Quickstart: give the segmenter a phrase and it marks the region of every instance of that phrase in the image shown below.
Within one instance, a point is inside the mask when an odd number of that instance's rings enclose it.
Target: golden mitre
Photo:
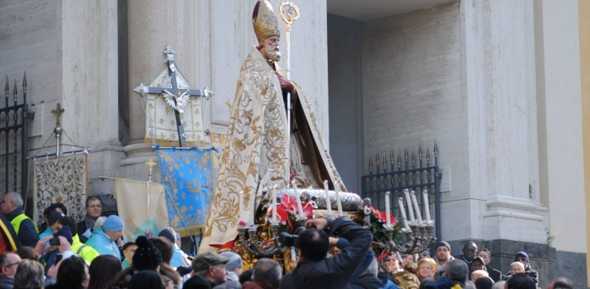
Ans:
[[[259,0],[254,8],[252,21],[253,23],[254,29],[258,42],[261,43],[266,39],[272,36],[280,36],[280,32],[279,28],[278,19],[275,14],[271,4],[268,0]]]

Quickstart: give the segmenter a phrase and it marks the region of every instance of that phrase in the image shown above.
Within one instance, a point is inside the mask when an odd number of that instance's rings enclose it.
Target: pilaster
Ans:
[[[457,206],[467,203],[472,216],[470,238],[504,239],[542,243],[546,242],[546,209],[540,206],[539,189],[536,78],[535,53],[535,16],[534,1],[530,0],[514,2],[506,0],[482,1],[469,0],[461,2],[461,12],[463,19],[463,33],[465,49],[465,95],[466,99],[469,161],[470,171],[469,196],[463,200],[458,200]]]

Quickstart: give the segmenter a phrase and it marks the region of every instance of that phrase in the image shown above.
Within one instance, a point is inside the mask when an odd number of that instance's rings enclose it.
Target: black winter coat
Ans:
[[[359,265],[363,263],[368,254],[372,240],[372,235],[368,230],[349,220],[339,218],[329,223],[328,226],[330,233],[349,242],[339,242],[338,246],[341,250],[341,253],[335,256],[326,258],[320,261],[308,261],[302,260],[297,266],[294,271],[286,275],[281,281],[280,289],[344,289],[351,288],[351,283],[354,273]]]

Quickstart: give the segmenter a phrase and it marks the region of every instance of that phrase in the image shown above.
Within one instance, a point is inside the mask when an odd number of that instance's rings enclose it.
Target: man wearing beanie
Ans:
[[[121,254],[117,242],[123,235],[124,225],[120,217],[112,215],[107,217],[102,226],[95,228],[90,238],[88,239],[87,244],[93,248],[97,251],[102,255],[111,255],[116,257],[121,261]]]
[[[436,276],[442,276],[445,272],[447,263],[455,259],[451,254],[451,247],[449,243],[445,241],[438,241],[435,247],[435,258],[438,264],[437,269]]]

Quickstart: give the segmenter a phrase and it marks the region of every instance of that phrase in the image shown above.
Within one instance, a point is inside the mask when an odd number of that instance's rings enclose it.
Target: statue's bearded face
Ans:
[[[278,36],[272,36],[266,39],[265,39],[261,45],[261,49],[260,50],[266,59],[274,62],[278,62],[279,61],[281,56],[280,53],[279,45],[280,39]]]

